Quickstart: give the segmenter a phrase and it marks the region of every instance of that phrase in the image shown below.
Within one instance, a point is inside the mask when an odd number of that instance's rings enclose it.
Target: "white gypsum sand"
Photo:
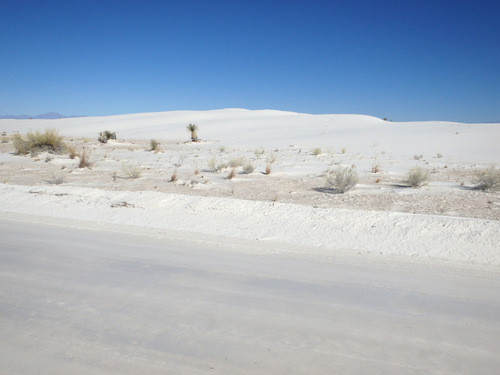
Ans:
[[[0,131],[8,132],[0,146],[0,331],[1,369],[6,373],[18,374],[255,373],[291,374],[340,373],[359,374],[444,373],[498,373],[500,229],[500,193],[475,190],[475,173],[499,161],[500,124],[416,123],[390,123],[369,116],[296,114],[291,112],[231,110],[187,111],[57,120],[0,121]],[[56,128],[77,154],[86,153],[90,166],[79,169],[80,157],[46,152],[24,156],[14,155],[13,133]],[[325,180],[335,168],[353,168],[360,182],[344,194],[337,194]],[[420,167],[429,175],[428,183],[418,189],[409,188],[405,180],[408,170]],[[117,132],[118,139],[104,144],[97,141],[99,131]],[[196,123],[201,141],[192,144],[186,125]],[[151,152],[151,138],[161,143]]]
[[[497,193],[474,190],[474,173],[500,160],[497,142],[500,137],[500,124],[467,124],[444,122],[395,123],[360,115],[313,115],[267,110],[224,109],[211,111],[181,111],[52,120],[0,120],[0,129],[8,134],[55,128],[79,152],[84,149],[92,163],[91,168],[77,168],[79,158],[71,159],[66,155],[41,154],[33,157],[13,155],[12,140],[1,144],[0,201],[3,212],[18,213],[173,230],[188,231],[228,237],[306,246],[318,254],[334,256],[338,252],[355,255],[369,254],[497,268],[500,262],[499,243],[500,200]],[[336,194],[326,182],[326,174],[338,166],[354,167],[360,180],[356,187],[344,194]],[[424,168],[430,175],[429,183],[420,189],[409,189],[404,181],[409,170],[415,166]],[[98,134],[105,130],[117,133],[118,139],[104,144],[97,141]],[[197,123],[200,142],[192,143],[186,125]],[[160,142],[159,152],[150,151],[150,139]],[[234,168],[234,178],[227,178]],[[133,175],[126,171],[138,171]]]

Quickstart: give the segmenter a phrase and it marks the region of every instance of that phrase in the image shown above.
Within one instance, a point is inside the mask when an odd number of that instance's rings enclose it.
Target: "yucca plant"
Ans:
[[[150,142],[150,151],[154,151],[156,153],[160,151],[160,144],[157,140],[153,139]]]
[[[197,135],[198,127],[196,124],[190,124],[187,126],[187,130],[191,133],[191,140],[192,142],[196,142],[199,140]]]

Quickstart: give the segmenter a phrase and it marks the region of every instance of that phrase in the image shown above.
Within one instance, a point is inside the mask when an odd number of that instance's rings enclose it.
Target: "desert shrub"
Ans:
[[[199,140],[197,135],[198,127],[196,124],[189,124],[186,129],[190,132],[191,136],[191,140],[192,142],[196,142]]]
[[[491,190],[492,191],[496,191],[500,190],[500,170],[495,168],[494,166],[489,167],[489,168],[481,170],[476,173],[475,178],[476,188],[485,191]]]
[[[99,133],[99,134],[98,138],[97,138],[99,142],[103,143],[107,143],[108,142],[108,138],[105,136],[103,132]]]
[[[22,138],[22,137],[19,133],[15,133],[13,139],[13,144],[17,154],[22,155],[28,154],[30,151],[28,142]]]
[[[65,177],[64,175],[60,173],[52,172],[51,177],[47,182],[50,184],[54,184],[57,185],[61,184],[65,182]]]
[[[67,146],[67,151],[69,155],[70,159],[74,159],[78,154],[77,155],[76,147],[74,145],[71,145]]]
[[[133,179],[139,178],[142,174],[142,169],[137,166],[127,164],[123,164],[122,167],[122,171],[126,178]]]
[[[277,159],[277,154],[274,152],[270,152],[272,153],[269,153],[267,160],[268,163],[274,163]]]
[[[37,149],[59,152],[65,149],[65,145],[63,142],[63,137],[59,135],[57,129],[47,129],[43,132],[38,131],[32,132],[28,132],[26,136],[28,141],[30,145],[30,149],[38,148]]]
[[[319,156],[318,155],[322,154],[322,152],[321,148],[315,148],[312,150],[312,154],[315,156]]]
[[[91,167],[93,163],[90,159],[90,156],[88,152],[84,149],[83,149],[80,155],[80,159],[78,164],[78,168],[89,168]]]
[[[43,132],[38,130],[34,132],[31,131],[26,134],[26,140],[24,140],[20,134],[16,133],[14,136],[14,147],[17,154],[26,154],[31,153],[32,155],[36,155],[41,152],[45,151],[49,152],[58,153],[65,151],[66,146],[63,141],[63,137],[59,135],[57,129],[47,129]]]
[[[228,163],[223,161],[219,162],[214,158],[213,158],[209,160],[209,168],[213,170],[214,173],[217,173],[224,169],[228,167]]]
[[[232,168],[236,168],[242,166],[246,163],[246,159],[242,157],[237,157],[239,158],[234,158],[229,161],[229,166]]]
[[[103,143],[107,143],[109,139],[110,140],[115,140],[117,139],[116,132],[112,132],[107,130],[104,131],[99,133],[98,140],[99,142]]]
[[[414,188],[418,188],[424,185],[428,182],[429,176],[428,172],[424,169],[420,167],[416,167],[411,169],[408,173],[406,181],[410,186]]]
[[[247,162],[243,167],[243,172],[246,174],[250,174],[254,172],[255,168],[255,166],[249,162]]]
[[[153,139],[150,142],[150,151],[154,151],[156,153],[160,151],[160,144],[157,140]]]
[[[344,193],[351,189],[358,183],[359,179],[357,173],[354,168],[350,167],[338,167],[327,175],[327,183],[333,187],[338,193]]]

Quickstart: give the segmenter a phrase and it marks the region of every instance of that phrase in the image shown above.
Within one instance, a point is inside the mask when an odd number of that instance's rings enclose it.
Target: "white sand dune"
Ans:
[[[31,129],[57,128],[63,135],[95,138],[97,133],[106,129],[117,132],[120,138],[131,139],[137,138],[144,139],[186,140],[186,124],[195,123],[200,127],[200,138],[234,146],[261,146],[278,148],[294,144],[304,147],[346,147],[351,153],[365,153],[374,148],[399,156],[407,156],[411,152],[430,156],[439,153],[463,160],[476,160],[480,162],[499,162],[498,140],[500,132],[498,124],[468,124],[436,121],[424,122],[391,122],[364,115],[316,115],[270,110],[223,109],[208,111],[178,111],[134,114],[100,117],[90,117],[49,120],[0,120],[1,131],[11,132],[16,131],[25,132]]]

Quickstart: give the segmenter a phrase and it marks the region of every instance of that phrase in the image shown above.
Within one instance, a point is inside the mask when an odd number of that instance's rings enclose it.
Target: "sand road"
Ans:
[[[500,366],[500,278],[495,274],[416,265],[359,263],[352,260],[273,253],[263,254],[211,242],[203,242],[201,237],[183,241],[150,235],[132,234],[124,226],[122,231],[71,227],[31,221],[21,216],[0,216],[0,374],[379,374],[495,374]]]

